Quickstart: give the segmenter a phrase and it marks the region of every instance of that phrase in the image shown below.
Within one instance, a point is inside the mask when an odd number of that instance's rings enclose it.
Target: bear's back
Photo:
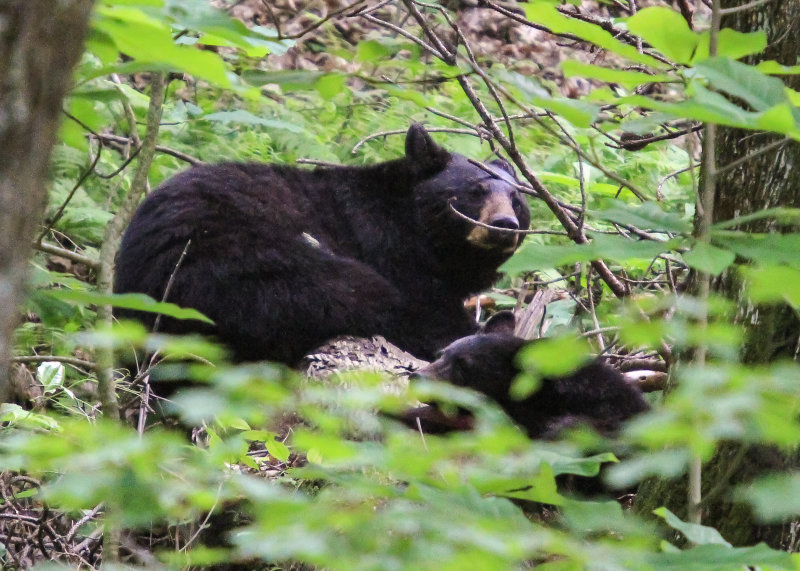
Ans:
[[[497,269],[521,242],[518,231],[529,227],[529,211],[516,185],[512,167],[498,159],[481,166],[436,145],[421,125],[412,125],[406,136],[406,156],[373,165],[305,169],[289,166],[230,163],[195,167],[168,180],[143,202],[125,234],[117,260],[115,292],[137,292],[201,311],[215,322],[213,329],[162,318],[159,332],[211,332],[231,348],[237,360],[276,360],[293,365],[307,351],[338,335],[369,336],[379,334],[416,356],[430,357],[436,350],[476,329],[475,319],[463,309],[463,297],[492,285]],[[153,316],[135,315],[147,324],[154,324]],[[499,228],[486,232],[485,224]]]

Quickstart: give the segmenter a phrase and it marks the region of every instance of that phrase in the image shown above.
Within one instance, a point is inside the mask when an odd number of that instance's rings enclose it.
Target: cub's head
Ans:
[[[519,400],[511,397],[509,391],[514,380],[520,371],[517,356],[524,345],[538,341],[526,341],[514,336],[515,317],[509,312],[500,312],[490,319],[482,332],[457,340],[443,350],[438,359],[416,372],[418,376],[443,380],[455,385],[470,388],[483,393],[499,404],[514,421],[525,429],[531,437],[553,437],[565,428],[587,422],[600,433],[611,435],[618,431],[623,422],[649,408],[638,387],[627,382],[619,371],[596,360],[590,361],[564,376],[540,377],[540,387],[526,398]]]
[[[430,176],[424,176],[414,189],[418,222],[431,237],[439,255],[450,256],[475,256],[497,267],[515,251],[524,236],[519,230],[528,230],[530,222],[530,212],[525,198],[520,191],[513,167],[504,159],[497,159],[481,165],[457,153],[448,153],[446,164],[437,170],[429,169]],[[413,165],[428,165],[435,161],[440,161],[442,149],[436,145],[421,125],[415,124],[408,131],[406,139],[406,159]]]
[[[457,340],[442,350],[437,359],[416,372],[416,376],[445,380],[455,385],[480,391],[501,404],[509,400],[509,389],[513,379],[521,372],[516,362],[516,356],[526,341],[514,335],[515,320],[511,312],[500,312],[491,318],[480,332]]]

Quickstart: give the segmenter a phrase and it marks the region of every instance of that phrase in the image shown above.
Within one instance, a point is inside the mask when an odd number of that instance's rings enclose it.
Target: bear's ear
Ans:
[[[516,178],[516,172],[512,164],[508,161],[502,158],[497,158],[487,163],[487,165],[497,168],[507,173]]]
[[[490,333],[502,333],[512,335],[514,334],[516,323],[515,317],[513,311],[505,310],[496,313],[489,318],[481,330],[481,333],[487,334]]]
[[[413,123],[407,132],[405,143],[405,149],[406,157],[417,163],[424,163],[430,160],[438,154],[439,149],[421,123]]]

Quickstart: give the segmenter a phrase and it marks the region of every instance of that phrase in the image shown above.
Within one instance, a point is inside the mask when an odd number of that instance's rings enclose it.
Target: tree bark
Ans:
[[[4,0],[0,5],[0,275],[0,402],[5,402],[8,394],[9,362],[12,334],[19,321],[18,307],[23,299],[27,265],[31,253],[35,230],[40,221],[46,202],[46,187],[50,153],[55,139],[63,96],[71,84],[72,70],[81,54],[93,0]]]
[[[726,165],[751,154],[782,138],[777,135],[760,134],[737,129],[719,128],[716,140],[718,173],[714,209],[714,221],[721,221],[775,207],[800,207],[800,145],[792,142],[746,160],[734,168],[725,169]],[[745,483],[769,471],[784,470],[797,465],[797,458],[763,446],[743,446],[735,443],[724,443],[703,469],[702,494],[709,498],[702,503],[702,524],[714,527],[733,545],[747,545],[763,541],[776,548],[797,551],[800,545],[792,530],[794,522],[775,525],[759,525],[747,505],[731,501],[731,487]],[[714,281],[712,290],[735,301],[737,305],[734,321],[746,328],[746,337],[740,356],[744,364],[768,363],[779,357],[796,358],[800,325],[794,312],[787,306],[754,306],[741,297],[740,284],[735,273],[731,272]],[[800,18],[800,0],[784,0],[780,2],[768,2],[753,9],[737,12],[723,18],[722,26],[744,32],[765,30],[768,46],[764,53],[748,61],[774,60],[785,65],[795,65],[800,54],[800,37],[796,32],[796,25]],[[686,478],[679,481],[648,481],[641,486],[637,500],[637,512],[647,513],[664,504],[683,518],[686,514]],[[738,226],[739,230],[755,232],[779,232],[783,230],[774,220],[765,219]],[[785,84],[794,89],[800,88],[800,76],[785,76]],[[735,8],[745,0],[722,0],[722,8]]]

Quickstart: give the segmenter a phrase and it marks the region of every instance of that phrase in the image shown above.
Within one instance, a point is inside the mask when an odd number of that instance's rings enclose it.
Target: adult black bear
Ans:
[[[498,266],[514,252],[522,237],[513,230],[527,229],[531,218],[510,164],[498,159],[482,167],[436,145],[421,125],[413,124],[407,132],[404,158],[364,167],[326,167],[308,171],[289,166],[230,163],[195,167],[168,180],[141,204],[123,238],[117,261],[114,292],[141,292],[161,301],[171,281],[166,301],[197,309],[215,321],[214,328],[195,321],[162,320],[159,331],[212,333],[231,347],[235,360],[273,360],[294,365],[305,353],[331,338],[345,334],[364,336],[379,334],[418,357],[427,358],[452,341],[478,329],[463,307],[463,298],[494,283]],[[467,217],[508,231],[486,229],[459,216],[454,209]],[[151,325],[153,316],[137,315]],[[188,244],[186,256],[178,262]]]
[[[508,395],[511,383],[521,370],[517,362],[517,354],[526,344],[537,342],[524,340],[513,335],[514,325],[513,315],[508,312],[501,312],[489,320],[482,332],[459,339],[445,348],[437,360],[416,372],[417,376],[428,377],[447,381],[455,385],[474,389],[486,395],[499,404],[507,414],[533,438],[550,438],[566,427],[586,422],[602,434],[613,435],[625,420],[649,408],[638,387],[627,382],[619,371],[597,360],[592,361],[563,377],[541,379],[540,388],[524,400],[515,400]],[[437,409],[421,407],[405,414],[403,420],[413,425],[418,417],[424,428],[431,432],[444,432],[469,426],[466,418],[445,418]]]

